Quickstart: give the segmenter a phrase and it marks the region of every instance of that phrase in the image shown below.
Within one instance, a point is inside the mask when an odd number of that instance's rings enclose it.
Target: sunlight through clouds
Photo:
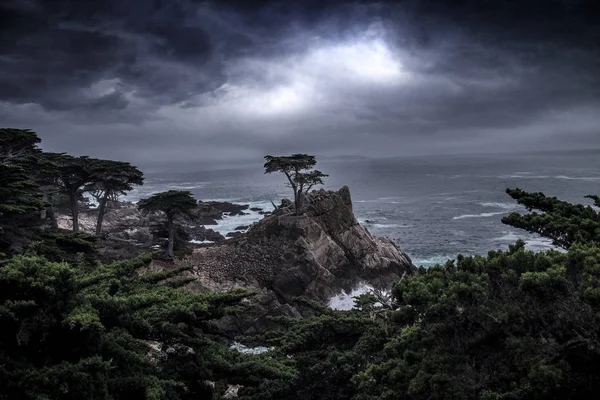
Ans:
[[[407,82],[410,77],[409,71],[404,70],[398,58],[382,39],[364,38],[337,43],[318,43],[308,48],[305,52],[283,58],[265,60],[254,58],[239,60],[251,78],[237,78],[234,70],[231,79],[211,94],[209,105],[220,109],[224,112],[258,118],[273,118],[289,116],[331,104],[344,95],[343,92],[350,88],[373,87],[381,91],[392,90],[400,83]]]
[[[402,66],[382,40],[366,41],[345,43],[317,48],[309,53],[304,60],[304,67],[315,76],[322,76],[342,80],[354,81],[358,79],[364,82],[378,83],[382,84],[386,83],[391,84],[396,82],[406,76],[406,72],[402,72]]]

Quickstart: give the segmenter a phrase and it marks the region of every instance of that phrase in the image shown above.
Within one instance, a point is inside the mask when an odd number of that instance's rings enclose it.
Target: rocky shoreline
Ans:
[[[228,202],[209,201],[205,202],[198,201],[198,207],[191,216],[177,221],[181,228],[179,240],[183,242],[198,243],[225,241],[227,237],[234,237],[240,235],[248,229],[250,225],[241,225],[224,235],[214,229],[225,219],[256,213],[260,216],[270,215],[271,211],[265,210],[245,204],[239,204]],[[104,218],[102,238],[106,240],[123,241],[142,248],[148,248],[162,245],[166,237],[165,232],[161,232],[161,228],[165,221],[161,215],[145,215],[137,209],[137,204],[130,202],[121,202],[113,205]],[[80,231],[93,234],[97,217],[97,208],[83,208],[79,215]],[[72,227],[71,216],[65,213],[57,216],[58,228],[70,230]]]
[[[308,311],[303,309],[294,299],[301,297],[327,304],[330,299],[343,291],[348,292],[365,283],[376,288],[385,289],[405,274],[412,274],[416,269],[407,255],[391,240],[374,236],[358,222],[352,211],[352,203],[349,189],[344,187],[338,191],[312,191],[306,199],[306,207],[302,215],[296,216],[292,206],[285,202],[271,215],[251,226],[247,232],[232,240],[196,248],[188,255],[177,261],[176,265],[192,265],[194,269],[188,274],[197,279],[188,288],[197,291],[221,291],[241,288],[257,293],[247,301],[247,308],[240,316],[223,318],[219,323],[219,327],[233,336],[257,334],[280,327],[270,318],[280,316],[306,316]],[[150,267],[156,269],[171,268],[166,263],[156,262]]]
[[[196,279],[186,287],[194,291],[223,291],[240,288],[256,293],[246,303],[247,308],[240,316],[223,318],[217,325],[231,336],[257,334],[280,327],[270,318],[280,316],[306,316],[309,311],[302,309],[295,300],[300,297],[327,304],[329,300],[343,292],[349,292],[364,284],[381,289],[387,288],[405,274],[412,274],[416,269],[409,257],[391,240],[372,235],[354,216],[350,191],[346,186],[337,191],[315,190],[307,195],[303,212],[296,216],[292,203],[286,199],[272,212],[242,204],[223,202],[199,202],[192,215],[178,222],[181,226],[176,235],[177,248],[184,249],[175,260],[155,260],[148,268],[155,270],[175,268],[182,265],[192,265],[193,269],[185,274]],[[152,248],[159,248],[165,244],[164,218],[159,215],[144,216],[133,203],[123,203],[106,214],[103,232],[104,250],[113,258],[126,258],[131,251],[138,252]],[[246,216],[253,212],[262,219],[251,224],[239,225],[225,236],[214,229],[225,219]],[[93,233],[96,210],[87,210],[80,213],[81,231]],[[68,216],[59,216],[59,226],[66,229],[70,228]],[[115,248],[124,253],[115,256]]]

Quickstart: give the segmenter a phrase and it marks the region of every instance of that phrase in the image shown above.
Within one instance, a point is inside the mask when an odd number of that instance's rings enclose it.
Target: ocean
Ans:
[[[391,238],[411,257],[416,265],[430,266],[456,257],[458,253],[466,255],[485,254],[490,250],[505,249],[520,238],[526,241],[528,248],[538,251],[553,248],[548,240],[502,224],[500,219],[511,211],[525,211],[503,191],[507,188],[518,187],[530,191],[539,191],[568,201],[592,204],[582,197],[588,194],[600,194],[600,151],[571,152],[420,157],[387,159],[348,158],[320,160],[317,168],[328,175],[324,189],[338,189],[344,185],[349,185],[357,218],[374,234]],[[262,168],[263,160],[258,160],[255,164],[225,168],[182,165],[147,169],[145,185],[129,193],[128,200],[135,201],[152,193],[171,189],[191,191],[197,199],[228,201],[248,204],[268,210],[272,209],[271,201],[277,204],[282,197],[292,197],[291,189],[285,186],[285,177],[280,174],[265,175]],[[254,212],[249,215],[224,219],[215,229],[225,234],[238,226],[257,221],[262,216]]]

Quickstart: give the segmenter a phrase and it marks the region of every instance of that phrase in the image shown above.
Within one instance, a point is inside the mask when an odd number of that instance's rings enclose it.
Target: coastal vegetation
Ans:
[[[143,199],[138,202],[138,208],[145,213],[160,212],[164,213],[167,219],[168,240],[167,253],[167,257],[175,257],[173,252],[175,236],[175,219],[180,216],[188,214],[197,206],[197,202],[189,191],[168,190],[168,191],[155,194],[146,199]]]
[[[274,156],[268,155],[264,157],[266,161],[264,165],[265,173],[268,174],[275,172],[280,172],[284,174],[288,180],[288,184],[293,190],[296,215],[300,215],[305,195],[315,186],[323,184],[323,178],[329,176],[314,168],[317,162],[315,156],[304,154],[294,154],[290,156]]]
[[[231,340],[213,321],[242,314],[254,293],[244,290],[198,293],[187,289],[195,277],[185,274],[192,267],[181,263],[167,271],[148,268],[159,255],[148,251],[130,260],[108,261],[99,259],[100,237],[78,232],[77,214],[85,193],[94,192],[106,208],[120,194],[143,182],[143,174],[133,166],[116,162],[40,151],[38,136],[30,130],[0,129],[0,373],[0,399],[216,399],[220,398],[261,399],[416,399],[594,399],[600,391],[600,230],[599,197],[589,196],[596,206],[572,204],[541,194],[513,188],[506,193],[527,209],[525,214],[511,213],[502,222],[551,239],[561,249],[535,253],[527,250],[521,240],[507,250],[469,257],[459,256],[453,261],[404,275],[388,292],[374,291],[357,297],[353,310],[339,311],[300,297],[294,300],[310,311],[305,318],[277,317],[282,329],[236,340],[272,349],[262,354],[246,354],[229,349]],[[266,172],[283,172],[295,192],[295,212],[302,212],[302,195],[326,175],[312,169],[317,162],[312,156],[296,155],[290,158],[267,156]],[[197,204],[189,192],[174,191],[157,194],[139,203],[141,210],[164,212],[170,230],[168,253],[173,257],[172,234],[177,216],[186,214]],[[61,207],[71,210],[73,231],[57,229],[53,214]],[[102,230],[101,216],[96,228]]]

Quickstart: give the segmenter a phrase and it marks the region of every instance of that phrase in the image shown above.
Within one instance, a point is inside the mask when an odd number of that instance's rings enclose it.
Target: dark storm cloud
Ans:
[[[0,91],[6,101],[18,103],[38,103],[48,110],[87,110],[100,112],[99,118],[105,118],[101,111],[120,111],[128,106],[127,93],[134,91],[140,96],[152,98],[154,104],[167,104],[185,99],[189,93],[213,89],[218,75],[218,66],[210,64],[214,60],[212,40],[203,27],[195,25],[198,21],[186,22],[186,6],[179,2],[119,1],[90,2],[86,1],[52,2],[14,0],[3,7],[1,24],[4,28],[0,47],[3,73],[0,77]],[[120,84],[94,88],[95,83],[119,79]],[[194,65],[200,72],[191,75],[184,67]]]
[[[600,37],[593,1],[423,1],[248,1],[140,0],[72,1],[13,0],[0,4],[0,120],[3,124],[37,129],[49,149],[136,160],[254,158],[266,152],[310,151],[322,154],[362,153],[375,156],[464,151],[511,150],[517,142],[522,149],[580,144],[600,146],[598,131],[600,108]]]

